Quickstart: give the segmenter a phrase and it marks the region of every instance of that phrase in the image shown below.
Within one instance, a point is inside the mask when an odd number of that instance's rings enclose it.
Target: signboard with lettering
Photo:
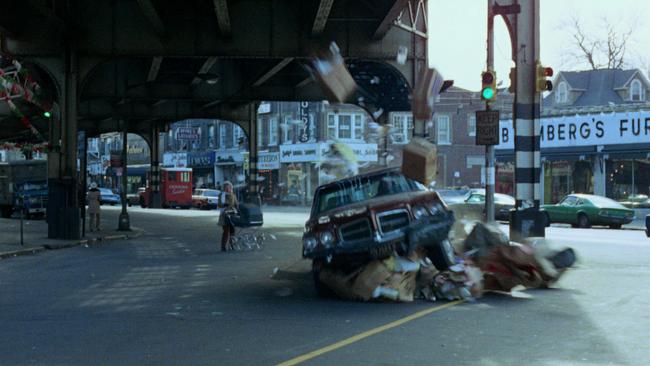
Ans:
[[[215,151],[205,151],[203,152],[191,152],[187,154],[187,163],[189,167],[210,167],[214,166],[215,160]]]
[[[543,118],[540,122],[540,140],[541,148],[586,146],[618,144],[649,143],[650,139],[650,111],[636,111],[634,112],[626,112],[603,114],[593,114],[553,117]],[[499,145],[495,149],[514,149],[514,132],[512,120],[500,121]]]
[[[304,143],[310,141],[310,134],[311,130],[310,126],[311,122],[310,120],[309,109],[310,103],[304,101],[300,103],[300,122],[299,137],[299,141]]]
[[[476,145],[499,145],[499,111],[491,111],[476,111]]]
[[[280,162],[283,163],[306,162],[319,162],[329,150],[330,146],[328,143],[311,143],[307,144],[280,145]],[[345,144],[354,152],[358,162],[376,162],[378,159],[377,144],[351,143]]]
[[[164,153],[163,158],[163,166],[166,167],[187,167],[187,153]]]
[[[280,168],[280,154],[277,152],[258,152],[258,162],[257,164],[258,170],[276,170]]]
[[[176,139],[181,140],[196,140],[200,139],[201,135],[200,127],[179,127],[176,132]]]

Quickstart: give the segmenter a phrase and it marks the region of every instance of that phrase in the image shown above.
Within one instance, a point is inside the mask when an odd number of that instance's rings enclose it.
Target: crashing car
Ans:
[[[385,258],[396,253],[405,257],[419,247],[423,248],[434,265],[440,270],[444,270],[455,263],[453,248],[447,239],[449,231],[454,221],[453,213],[449,211],[436,192],[428,190],[421,184],[404,176],[398,169],[386,169],[340,180],[318,187],[315,194],[309,219],[306,223],[303,238],[303,258],[312,259],[312,271],[317,291],[322,295],[328,292],[318,277],[320,272],[326,265],[335,268],[354,268],[373,259]]]

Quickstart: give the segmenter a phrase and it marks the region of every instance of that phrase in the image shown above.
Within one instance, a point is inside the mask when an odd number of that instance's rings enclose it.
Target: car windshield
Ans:
[[[110,189],[105,188],[101,188],[99,189],[101,194],[110,195],[114,194],[113,193]]]
[[[596,196],[592,196],[586,199],[596,206],[601,207],[624,209],[626,208],[621,204],[620,203],[613,200],[605,197]]]
[[[203,194],[203,196],[212,197],[218,197],[218,192],[216,191],[204,191]]]
[[[319,192],[315,206],[315,213],[319,213],[325,211],[349,204],[359,202],[378,197],[414,191],[425,190],[424,186],[413,181],[398,173],[389,173],[382,175],[376,175],[343,180],[332,186],[325,188]]]
[[[435,190],[445,203],[450,204],[448,203],[460,202],[464,201],[468,195],[469,191],[467,190],[459,190],[444,189],[440,190]]]

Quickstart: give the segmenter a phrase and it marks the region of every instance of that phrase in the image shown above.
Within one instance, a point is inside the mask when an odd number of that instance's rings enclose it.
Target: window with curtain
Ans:
[[[227,127],[225,123],[221,123],[219,126],[219,148],[221,149],[225,149],[226,147],[226,138],[227,132],[226,134],[227,128]]]
[[[413,119],[411,114],[407,113],[394,113],[392,119],[392,123],[393,131],[391,135],[393,143],[400,144],[405,144],[409,142],[412,136],[413,130]]]
[[[451,144],[451,136],[449,116],[443,115],[437,116],[437,140],[438,144]]]
[[[328,129],[328,138],[334,140],[361,141],[363,140],[364,128],[363,115],[355,113],[340,113],[336,114],[332,113],[328,115],[327,127]]]
[[[567,83],[563,81],[558,86],[557,92],[555,98],[556,96],[556,103],[566,103],[568,100],[568,88]]]
[[[276,146],[278,143],[278,122],[277,118],[271,118],[269,121],[269,141],[268,145],[271,146]]]
[[[476,116],[474,115],[470,115],[468,119],[468,135],[471,136],[476,136]]]

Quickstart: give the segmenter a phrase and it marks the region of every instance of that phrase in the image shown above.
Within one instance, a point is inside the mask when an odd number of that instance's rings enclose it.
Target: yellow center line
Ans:
[[[411,321],[422,317],[437,311],[457,305],[463,302],[462,300],[458,300],[440,306],[420,311],[404,318],[392,322],[364,332],[322,348],[305,354],[279,364],[276,366],[291,366],[296,365],[324,354],[351,344],[374,335],[396,327]]]

